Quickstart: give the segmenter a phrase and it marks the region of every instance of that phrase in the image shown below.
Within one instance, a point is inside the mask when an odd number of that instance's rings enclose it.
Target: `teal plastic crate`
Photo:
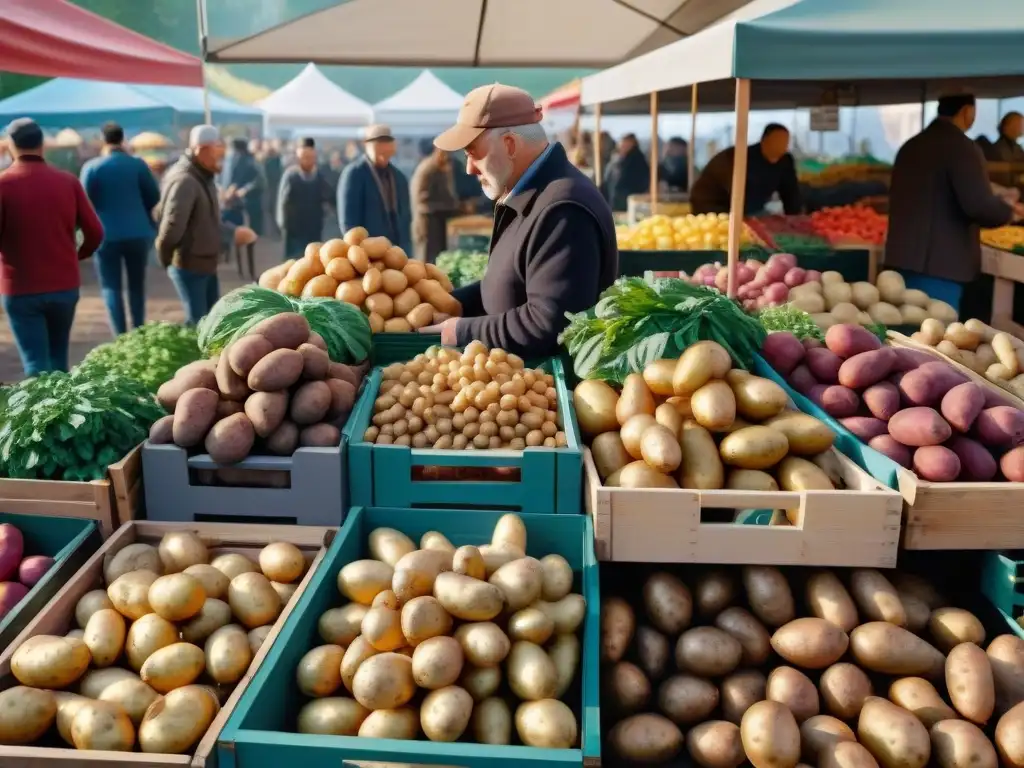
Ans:
[[[7,523],[14,525],[21,531],[24,539],[24,556],[43,555],[54,558],[54,564],[44,576],[10,612],[0,620],[0,653],[7,647],[49,601],[63,585],[100,546],[101,536],[97,521],[93,520],[5,513],[0,513],[0,524]]]
[[[374,366],[385,366],[392,363],[408,361],[431,346],[441,345],[441,335],[433,334],[411,333],[377,333],[372,335],[371,361]]]
[[[290,764],[307,768],[341,768],[359,761],[467,768],[507,768],[514,766],[565,768],[600,764],[600,704],[599,700],[600,604],[598,569],[593,549],[593,529],[588,515],[521,515],[527,531],[528,554],[537,557],[557,553],[566,558],[574,572],[574,591],[582,593],[588,603],[582,631],[580,669],[565,699],[577,717],[580,747],[565,750],[531,748],[520,745],[493,746],[462,742],[447,743],[301,734],[294,732],[298,711],[306,701],[295,685],[295,670],[304,653],[323,643],[316,626],[321,613],[342,603],[335,580],[344,564],[368,557],[367,536],[377,527],[390,527],[402,531],[416,541],[429,530],[442,532],[455,546],[488,543],[502,511],[380,509],[354,507],[329,550],[220,734],[217,749],[219,768],[279,768]]]
[[[674,271],[681,270],[690,273],[703,264],[718,262],[727,263],[727,252],[710,250],[692,251],[633,251],[625,250],[619,252],[619,276],[632,276],[643,277],[647,271]],[[801,253],[799,249],[794,249],[799,267],[824,271],[839,271],[847,282],[867,281],[869,267],[869,250],[849,249],[825,251],[817,250]],[[741,259],[751,258],[766,259],[773,251],[758,247],[744,248],[740,255]]]
[[[1016,620],[1024,615],[1024,550],[1012,552],[985,552],[982,559],[981,576],[981,590],[998,611],[1011,629],[1024,640],[1024,628]]]
[[[532,513],[563,513],[578,514],[582,512],[582,442],[562,361],[552,357],[540,366],[553,374],[558,400],[558,411],[567,440],[566,448],[532,447],[522,451],[502,450],[433,450],[391,445],[374,445],[361,439],[370,424],[382,374],[380,369],[374,369],[344,429],[348,439],[350,502],[352,506],[455,508],[471,507],[488,509],[501,508]],[[415,480],[413,476],[416,467],[507,468],[519,471],[519,481]]]

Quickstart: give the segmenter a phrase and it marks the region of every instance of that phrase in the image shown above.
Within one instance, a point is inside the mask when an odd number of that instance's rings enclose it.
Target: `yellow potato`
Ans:
[[[205,643],[204,654],[206,658],[206,669],[208,676],[218,683],[229,684],[238,682],[246,672],[252,659],[252,654],[247,633],[242,627],[232,624],[221,628],[213,632]],[[338,666],[340,671],[340,657],[338,657]]]
[[[939,721],[958,718],[957,713],[945,703],[932,684],[922,678],[916,677],[905,677],[894,681],[889,689],[888,697],[890,701],[915,715],[926,728],[930,728]]]
[[[402,632],[401,613],[397,610],[386,607],[371,607],[361,623],[361,634],[377,651],[396,651],[406,645],[406,640]]]
[[[350,693],[353,689],[353,683],[356,672],[363,662],[379,652],[364,638],[358,635],[344,652],[340,668],[342,683]]]
[[[89,649],[93,664],[98,667],[105,667],[115,663],[120,656],[124,646],[126,634],[126,628],[124,619],[114,608],[107,608],[96,612],[91,616],[87,625],[82,639]]]
[[[281,599],[264,574],[251,572],[241,574],[230,581],[228,592],[228,602],[234,615],[246,628],[250,629],[273,623],[281,611]]]
[[[622,388],[615,408],[616,418],[619,424],[623,425],[633,416],[640,414],[646,414],[654,417],[656,406],[655,400],[643,377],[639,374],[634,373],[627,376],[623,382]]]
[[[462,647],[457,639],[445,636],[438,636],[426,640],[415,647],[412,657],[412,674],[416,685],[429,690],[439,689],[453,684],[459,677],[463,670],[464,658]]]
[[[464,545],[455,550],[453,554],[453,563],[452,570],[457,573],[481,580],[486,579],[486,567],[480,549],[471,545]]]
[[[573,391],[573,403],[580,428],[586,438],[593,438],[602,433],[618,430],[620,425],[616,417],[616,408],[619,397],[618,393],[604,381],[591,379],[582,381]]]
[[[442,534],[436,531],[429,531],[420,538],[420,549],[436,549],[454,554],[457,548]]]
[[[104,557],[104,581],[108,586],[125,574],[136,570],[148,570],[157,575],[163,575],[164,567],[157,548],[145,543],[138,542],[130,544],[115,552],[108,552]]]
[[[768,379],[750,375],[729,383],[736,400],[736,412],[742,417],[751,421],[760,422],[774,417],[781,413],[788,405],[788,397],[785,391],[776,383]]]
[[[210,565],[219,570],[229,579],[229,582],[242,573],[257,572],[259,567],[249,558],[244,555],[237,553],[227,553],[218,556],[211,561]]]
[[[288,603],[297,592],[299,585],[294,583],[282,583],[271,580],[270,585],[278,595],[281,601],[282,607],[288,604]]]
[[[286,584],[300,579],[306,568],[304,555],[299,548],[289,542],[274,542],[263,548],[259,555],[259,563],[260,569],[266,577],[272,581]]]
[[[58,707],[57,699],[52,692],[23,686],[15,686],[0,692],[0,743],[10,745],[29,744],[37,740],[47,731],[57,715]]]
[[[203,686],[189,685],[172,691],[151,705],[139,727],[138,738],[141,751],[147,753],[182,754],[191,748],[210,727],[219,708],[215,699]]]
[[[826,715],[816,715],[809,718],[800,724],[802,754],[809,764],[815,764],[822,751],[841,741],[856,742],[856,736],[847,724],[836,718]]]
[[[965,642],[954,647],[947,656],[945,664],[945,674],[946,686],[953,706],[964,718],[980,725],[986,724],[993,714],[995,705],[995,691],[993,674],[989,658],[981,648],[973,643]]]
[[[158,578],[150,585],[147,595],[148,602],[153,611],[169,621],[180,622],[191,618],[200,612],[207,597],[199,580],[182,572],[175,572]]]
[[[230,579],[220,570],[208,564],[197,564],[187,567],[183,572],[199,581],[207,598],[221,599],[226,594]]]
[[[411,700],[417,690],[412,671],[413,662],[409,657],[395,653],[381,653],[365,660],[359,667],[353,680],[353,695],[359,703],[371,710],[400,708]]]
[[[325,642],[347,647],[360,635],[362,619],[368,611],[367,607],[358,603],[350,603],[339,608],[331,608],[324,612],[318,621],[318,631],[321,637]]]
[[[782,432],[765,426],[749,426],[731,433],[721,440],[719,451],[724,463],[741,468],[763,470],[775,465],[785,457],[789,449],[787,438]]]
[[[546,650],[556,669],[557,682],[555,698],[561,699],[568,690],[576,676],[581,655],[581,645],[579,639],[574,635],[558,635]]]
[[[484,578],[488,578],[503,565],[514,560],[525,557],[525,551],[512,545],[504,545],[500,546],[488,545],[484,545],[477,548],[484,562],[485,572]]]
[[[883,768],[923,768],[928,764],[931,748],[928,732],[914,715],[882,698],[872,697],[866,700],[859,716],[857,726],[858,741],[871,753]]]
[[[396,709],[383,709],[370,712],[359,728],[358,736],[364,738],[414,740],[417,736],[420,728],[420,719],[417,711],[409,708],[400,708]]]
[[[679,486],[684,488],[713,490],[722,488],[724,480],[724,468],[714,439],[707,429],[693,420],[685,420],[681,428],[680,444],[682,459],[679,475]]]
[[[164,574],[178,573],[193,565],[208,563],[210,558],[207,548],[198,535],[191,531],[179,531],[165,534],[161,540],[158,550],[160,558],[164,567]]]
[[[739,727],[727,721],[711,720],[700,724],[690,730],[686,740],[688,752],[695,762],[702,768],[736,768],[745,761]]]
[[[690,405],[694,418],[700,425],[713,432],[726,430],[732,425],[736,417],[736,401],[735,396],[727,383],[720,380],[712,380],[702,386],[692,394]]]
[[[808,578],[806,586],[806,603],[812,615],[830,622],[848,634],[860,623],[856,607],[845,587],[835,574],[830,571],[824,570],[815,573]]]
[[[421,596],[411,600],[402,607],[400,618],[400,633],[409,646],[416,647],[421,643],[433,637],[449,634],[452,627],[452,618],[438,601],[433,596]]]
[[[512,646],[508,656],[507,672],[509,687],[523,701],[538,701],[553,697],[558,687],[558,674],[553,662],[541,646],[525,641],[518,641]]]
[[[71,723],[79,707],[91,700],[86,697],[73,693],[60,691],[51,693],[56,701],[56,716],[55,723],[59,734],[62,740],[69,745],[74,746],[71,736]],[[0,738],[5,743],[14,743],[13,741],[9,741],[6,732]],[[4,694],[17,688],[0,693],[0,699]],[[35,691],[39,689],[23,689]]]
[[[884,621],[904,628],[907,623],[907,616],[897,591],[881,572],[873,569],[856,569],[850,573],[850,589],[862,616],[868,621]]]
[[[347,564],[339,572],[337,578],[338,588],[342,595],[354,602],[368,606],[372,603],[373,598],[380,592],[390,588],[394,572],[391,566],[377,560],[359,560]]]
[[[591,453],[598,473],[602,480],[606,480],[610,476],[631,462],[632,458],[626,450],[619,431],[609,431],[596,436],[590,446]]]
[[[665,397],[674,395],[673,382],[673,376],[678,360],[672,359],[661,359],[649,363],[643,370],[643,379],[652,393],[659,396]]]
[[[517,611],[534,603],[540,598],[543,585],[544,572],[540,561],[530,557],[513,561],[502,566],[489,577],[489,583],[499,588],[505,597],[505,609],[511,612]]]
[[[554,619],[539,608],[533,606],[515,612],[508,620],[508,637],[512,640],[525,640],[540,645],[545,644],[554,632]]]
[[[123,709],[118,705],[108,702],[93,701],[82,705],[77,710],[71,723],[71,735],[74,746],[80,750],[131,751],[135,743],[135,732],[130,719]]]
[[[678,469],[682,459],[681,449],[678,440],[677,434],[663,425],[657,424],[645,430],[641,436],[640,449],[643,460],[654,469],[664,473],[671,473]]]
[[[494,666],[501,663],[509,653],[511,646],[510,640],[500,628],[492,622],[465,623],[456,630],[454,637],[462,648],[465,661],[473,666],[480,667]]]
[[[656,470],[644,461],[640,460],[630,463],[607,478],[605,482],[605,487],[644,488],[679,488],[678,484],[674,478]]]
[[[106,686],[98,696],[98,700],[108,702],[121,707],[135,726],[141,723],[147,710],[160,696],[155,690],[138,678],[118,680]]]
[[[252,630],[247,633],[247,637],[251,653],[254,658],[270,634],[273,630],[273,625],[266,625]]]
[[[179,642],[158,650],[148,657],[143,665],[140,673],[142,680],[161,693],[166,693],[174,689],[188,685],[197,679],[205,667],[205,659],[202,649],[190,643]]]
[[[214,599],[206,599],[199,613],[180,626],[181,636],[184,641],[196,644],[202,643],[215,631],[231,623],[232,617],[230,606],[222,600]]]
[[[994,737],[995,744],[1004,766],[1011,768],[1021,768],[1024,764],[1024,701],[1016,705],[1004,714],[999,720],[995,728]]]
[[[508,705],[503,699],[494,697],[479,702],[473,709],[471,720],[473,738],[478,744],[507,745],[511,743],[512,715]]]
[[[507,513],[500,518],[496,524],[492,536],[491,545],[495,547],[513,547],[524,552],[527,550],[527,533],[525,525],[521,517],[514,513]]]
[[[75,616],[76,622],[80,628],[84,629],[93,613],[106,608],[114,608],[113,604],[110,600],[105,590],[97,589],[88,592],[80,598],[75,607]]]
[[[332,696],[342,684],[342,662],[346,654],[345,648],[335,645],[321,645],[307,652],[300,661],[296,673],[296,677],[299,690],[307,696],[318,697]]]
[[[148,601],[148,595],[149,587],[155,582],[158,577],[154,572],[146,570],[139,570],[130,572],[119,577],[108,587],[107,593],[113,605],[121,614],[130,619],[138,619],[147,614],[153,612]]]
[[[473,701],[469,694],[460,687],[454,685],[429,692],[421,704],[420,719],[423,731],[429,740],[436,742],[453,742],[459,739],[469,724],[470,717],[473,709]]]
[[[415,543],[407,536],[399,531],[391,528],[379,528],[370,532],[368,539],[368,548],[373,559],[386,563],[393,568],[406,555],[417,550]]]
[[[449,614],[464,621],[487,621],[498,615],[504,607],[504,594],[497,586],[474,579],[468,576],[451,572],[445,572],[438,575],[434,584],[434,595]]]
[[[70,638],[45,635],[36,635],[25,640],[14,652],[10,660],[11,670],[17,680],[24,685],[35,688],[58,689],[69,686],[84,674],[90,663],[90,653],[87,645],[82,641]]]
[[[105,669],[90,670],[83,675],[79,682],[79,692],[84,696],[91,699],[99,699],[108,688],[120,682],[127,681],[140,680],[139,676],[128,670],[118,667],[110,667]]]
[[[572,590],[573,580],[573,570],[565,558],[557,554],[548,554],[540,560],[543,574],[541,598],[549,602],[555,602],[563,598]]]
[[[580,627],[586,614],[586,601],[582,595],[570,594],[561,600],[551,603],[541,600],[537,601],[534,606],[542,611],[552,619],[555,625],[554,630],[556,634],[572,634]]]
[[[783,705],[775,701],[762,701],[752,705],[744,714],[740,725],[742,745],[749,760],[757,768],[791,768],[796,765],[799,759],[801,743],[799,730],[793,714]]]
[[[826,424],[810,415],[795,411],[784,411],[774,417],[764,422],[764,426],[772,428],[784,434],[788,441],[790,454],[803,455],[815,455],[826,451],[832,447],[836,435]]]
[[[879,764],[868,750],[858,742],[844,741],[838,741],[823,748],[820,753],[818,765],[822,768],[879,768]]]
[[[717,343],[708,341],[694,344],[685,350],[674,369],[672,381],[674,394],[678,396],[691,395],[713,378],[722,378],[732,365],[728,353]]]
[[[574,715],[567,705],[558,700],[546,699],[545,700],[524,702],[517,707],[515,715],[516,730],[522,743],[528,746],[555,749],[566,749],[574,747],[577,741],[578,725]]]
[[[305,704],[298,713],[298,733],[346,736],[357,736],[360,727],[371,712],[353,699],[345,697],[328,697],[330,698],[315,699]]]
[[[1001,713],[1007,711],[1019,701],[1024,701],[1024,639],[1005,633],[993,639],[986,650],[992,669],[997,695],[997,711]]]

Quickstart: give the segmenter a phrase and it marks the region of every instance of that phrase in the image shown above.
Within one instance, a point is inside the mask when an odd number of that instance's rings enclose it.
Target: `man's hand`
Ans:
[[[238,226],[234,232],[234,241],[236,245],[241,246],[248,245],[254,243],[258,238],[257,234],[250,228],[245,226]]]
[[[1024,204],[1018,203],[1013,204],[1013,220],[1016,221],[1024,220]]]
[[[458,318],[449,318],[438,324],[433,325],[420,328],[419,332],[425,334],[439,334],[441,337],[441,342],[443,346],[457,346],[457,328]]]

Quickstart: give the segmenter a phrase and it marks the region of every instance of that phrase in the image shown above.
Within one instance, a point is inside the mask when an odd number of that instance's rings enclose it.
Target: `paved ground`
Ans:
[[[80,361],[91,348],[112,338],[106,310],[100,295],[92,260],[81,263],[82,289],[72,333],[71,358],[72,365]],[[147,289],[147,320],[183,321],[182,305],[164,270],[152,265],[149,270]],[[14,382],[23,378],[21,364],[5,316],[0,308],[0,382]],[[280,261],[280,245],[278,241],[262,240],[256,246],[256,275]],[[231,264],[222,263],[219,270],[222,294],[248,281],[239,277],[233,259]]]

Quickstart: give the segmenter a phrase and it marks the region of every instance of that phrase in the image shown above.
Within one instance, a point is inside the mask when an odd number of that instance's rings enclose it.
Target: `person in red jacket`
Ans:
[[[79,262],[92,256],[104,238],[102,226],[78,179],[73,175],[49,166],[43,158],[43,132],[35,122],[26,117],[12,122],[7,128],[10,151],[15,160],[12,166],[0,175],[0,300],[11,327],[26,377],[53,370],[67,370],[71,329],[79,296],[80,281]],[[81,245],[76,242],[79,229],[83,237]]]

